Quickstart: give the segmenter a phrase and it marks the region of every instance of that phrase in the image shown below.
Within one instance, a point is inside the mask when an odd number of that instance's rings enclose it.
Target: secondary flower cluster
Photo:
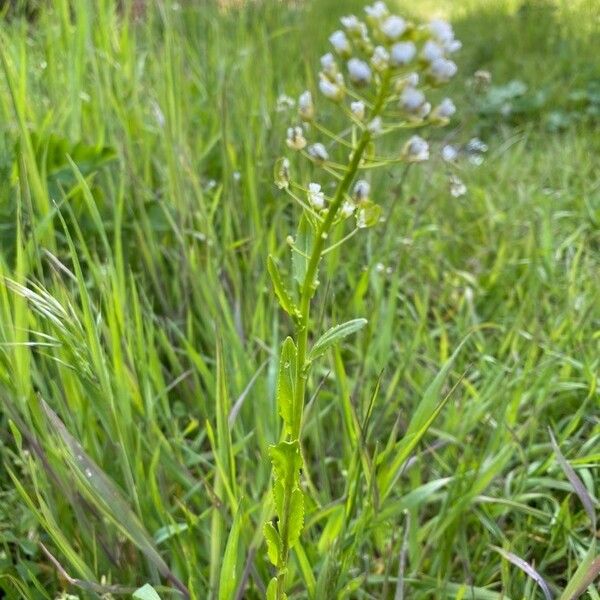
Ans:
[[[340,180],[346,166],[330,160],[330,154],[340,147],[350,148],[351,156],[361,135],[367,135],[368,141],[401,129],[411,130],[423,126],[445,126],[457,111],[452,99],[440,95],[438,89],[449,82],[458,70],[450,56],[461,47],[450,24],[439,19],[419,25],[391,13],[384,2],[378,1],[366,7],[364,20],[352,14],[341,18],[342,27],[328,37],[333,50],[321,57],[318,88],[321,95],[339,107],[353,126],[338,135],[332,133],[319,122],[315,98],[310,90],[303,92],[298,99],[298,122],[287,130],[287,147],[300,152],[315,165],[324,169]],[[382,158],[369,149],[358,165],[358,171],[397,162],[414,163],[426,161],[430,156],[429,144],[422,136],[409,134],[394,156]],[[369,197],[370,187],[366,180],[361,179],[338,206],[340,218],[346,218],[355,213],[358,227],[374,224],[360,209],[366,207],[373,213]],[[328,199],[319,183],[312,182],[307,186],[298,186],[306,195],[307,203],[300,202],[316,215],[328,210]],[[276,179],[279,186],[292,191],[289,185],[289,161],[279,161]],[[317,136],[328,138],[320,141]]]

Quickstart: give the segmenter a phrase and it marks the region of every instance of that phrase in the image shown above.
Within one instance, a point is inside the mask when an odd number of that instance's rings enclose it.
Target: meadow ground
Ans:
[[[288,4],[267,0],[225,10],[210,2],[152,2],[134,18],[127,18],[112,0],[55,0],[26,17],[10,9],[0,25],[0,385],[0,591],[8,598],[125,596],[148,582],[166,599],[185,586],[193,598],[261,598],[272,575],[261,527],[272,511],[268,446],[279,438],[281,425],[274,403],[279,346],[290,327],[273,298],[266,268],[267,253],[283,258],[299,212],[273,184],[273,163],[285,150],[285,131],[294,115],[277,101],[314,87],[318,61],[341,15],[362,10],[359,1],[325,0]],[[600,491],[600,128],[600,2],[596,0],[433,0],[395,3],[388,4],[417,19],[437,15],[450,18],[463,45],[452,91],[459,113],[434,141],[466,148],[453,171],[466,184],[467,194],[454,198],[447,183],[450,169],[435,153],[422,167],[382,170],[372,179],[373,195],[383,204],[386,223],[363,232],[324,261],[314,315],[321,328],[357,317],[368,317],[368,326],[329,352],[311,376],[304,440],[306,517],[300,544],[292,551],[289,598],[531,599],[544,597],[537,582],[515,563],[518,556],[538,571],[556,598],[571,580],[593,576],[596,536],[593,514]],[[408,463],[394,471],[394,451],[429,384],[466,337],[436,401],[452,394]],[[591,497],[587,510],[560,465],[549,430]],[[479,68],[492,73],[492,88],[476,91],[472,75]],[[476,136],[487,145],[487,152],[467,154],[466,145]],[[600,599],[592,585],[583,598]],[[153,598],[147,586],[137,597]]]

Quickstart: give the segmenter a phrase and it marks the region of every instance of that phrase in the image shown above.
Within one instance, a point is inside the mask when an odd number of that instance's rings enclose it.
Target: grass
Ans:
[[[7,598],[56,598],[64,591],[85,598],[126,595],[148,582],[166,599],[185,587],[193,598],[261,598],[272,575],[261,527],[271,514],[269,445],[281,437],[274,401],[278,351],[289,327],[273,299],[266,268],[267,253],[283,257],[298,214],[272,183],[273,163],[281,155],[290,114],[275,110],[279,93],[296,96],[314,81],[315,65],[339,16],[361,7],[359,2],[258,3],[223,11],[213,3],[153,3],[136,19],[125,17],[112,0],[55,1],[29,21],[13,12],[1,23],[0,251],[0,458],[0,589]],[[439,159],[407,173],[383,171],[372,184],[389,220],[326,258],[314,312],[323,328],[356,317],[369,317],[368,327],[329,352],[308,385],[315,394],[305,411],[306,521],[300,545],[292,551],[290,598],[395,598],[403,578],[406,598],[532,599],[542,597],[534,580],[504,557],[509,552],[535,566],[554,594],[565,588],[596,544],[589,517],[556,458],[548,428],[592,497],[600,496],[599,352],[600,348],[600,188],[598,120],[580,121],[552,135],[544,126],[546,112],[567,106],[566,92],[600,77],[597,58],[600,6],[597,1],[431,1],[402,4],[409,13],[450,15],[464,44],[453,95],[463,114],[448,136],[459,144],[481,134],[490,148],[481,167],[462,160],[460,170],[469,194],[456,200],[448,192],[446,169]],[[519,78],[532,90],[546,90],[548,101],[513,122],[480,113],[465,81],[476,68],[490,69],[497,85]],[[391,468],[408,423],[435,376],[467,336],[436,399],[451,395],[426,436],[400,473]],[[600,598],[592,586],[583,597]]]

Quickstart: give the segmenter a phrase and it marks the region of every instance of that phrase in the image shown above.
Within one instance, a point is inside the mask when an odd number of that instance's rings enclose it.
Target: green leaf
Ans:
[[[266,522],[263,527],[263,532],[267,545],[268,556],[274,566],[278,566],[281,552],[281,547],[282,543],[279,534],[271,522]]]
[[[293,490],[291,497],[288,531],[288,542],[289,548],[293,547],[299,539],[304,525],[304,499],[303,492],[298,488]]]
[[[279,369],[277,389],[277,402],[280,414],[285,424],[287,432],[290,432],[292,428],[293,412],[293,406],[295,387],[296,363],[297,351],[292,338],[287,337],[282,346]]]
[[[341,339],[359,330],[365,326],[368,321],[363,318],[358,318],[333,327],[326,332],[314,345],[309,354],[309,360],[312,361],[324,354],[327,349]]]
[[[273,497],[277,515],[281,518],[283,511],[284,496],[285,492],[284,486],[282,481],[278,479],[274,484],[272,489]]]
[[[229,600],[234,597],[237,584],[237,563],[240,532],[240,528],[242,520],[242,509],[238,508],[230,531],[225,549],[221,570],[219,585],[219,600]]]
[[[294,278],[301,287],[305,280],[309,259],[312,249],[314,237],[314,232],[313,227],[304,214],[300,221],[296,235],[295,242],[295,247],[292,258]]]
[[[139,600],[161,600],[159,595],[156,591],[150,584],[146,583],[146,584],[136,590],[132,595],[133,598]]]
[[[284,485],[290,485],[297,482],[302,461],[299,449],[298,441],[289,442],[284,441],[275,445],[271,445],[269,449],[269,454],[272,461],[274,471],[275,479],[284,482]]]
[[[269,273],[275,293],[282,308],[293,318],[299,318],[300,313],[292,299],[290,294],[287,289],[284,282],[275,260],[270,254],[267,261],[267,269]]]
[[[277,579],[278,578],[274,577],[270,580],[266,593],[266,600],[277,600]]]

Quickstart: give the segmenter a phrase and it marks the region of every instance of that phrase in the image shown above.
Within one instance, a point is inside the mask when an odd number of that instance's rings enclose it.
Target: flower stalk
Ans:
[[[314,163],[314,167],[332,175],[336,183],[334,195],[328,199],[321,184],[314,181],[304,185],[291,182],[289,158],[280,159],[275,166],[275,182],[302,207],[302,218],[295,238],[288,236],[298,293],[289,292],[274,258],[269,258],[269,271],[278,300],[295,324],[294,335],[284,341],[281,351],[277,389],[278,409],[284,423],[284,439],[269,449],[273,467],[273,497],[278,526],[269,520],[264,528],[269,558],[278,571],[267,587],[267,600],[285,600],[290,551],[299,540],[304,521],[304,494],[300,486],[302,423],[309,371],[314,360],[340,339],[357,331],[366,323],[366,319],[355,319],[331,328],[309,348],[312,300],[317,290],[320,261],[330,248],[341,246],[363,228],[376,225],[380,219],[381,207],[370,199],[371,184],[365,180],[356,181],[361,171],[403,162],[410,164],[427,160],[429,156],[429,142],[418,136],[409,137],[390,160],[373,157],[371,146],[379,137],[408,128],[445,125],[454,112],[454,104],[448,99],[443,100],[433,113],[423,91],[417,89],[421,73],[425,78],[425,89],[430,90],[453,76],[456,65],[445,56],[459,47],[450,27],[439,23],[418,27],[390,13],[382,1],[365,9],[370,27],[353,15],[341,19],[346,31],[337,31],[329,38],[334,50],[345,64],[350,83],[361,92],[348,88],[342,70],[331,52],[322,57],[319,89],[324,97],[338,107],[350,123],[350,128],[337,134],[317,121],[317,112],[311,91],[302,92],[298,105],[298,115],[303,124],[288,127],[287,147]],[[326,243],[335,227],[342,227],[351,216],[355,218],[355,228],[327,249]],[[336,161],[332,151],[336,149],[351,153],[347,161]],[[328,147],[322,142],[312,138],[314,134],[328,137]],[[307,202],[298,197],[297,190],[305,190]],[[391,104],[398,105],[395,111],[389,109]]]

